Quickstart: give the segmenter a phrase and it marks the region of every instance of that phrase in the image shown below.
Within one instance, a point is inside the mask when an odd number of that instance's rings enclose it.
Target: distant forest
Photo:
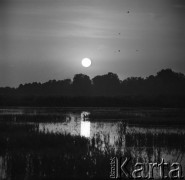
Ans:
[[[121,81],[118,77],[118,75],[110,72],[104,75],[99,75],[91,79],[89,76],[82,74],[76,74],[73,79],[56,80],[51,80],[47,82],[43,83],[34,82],[32,83],[20,84],[18,88],[4,87],[0,88],[0,106],[151,106],[174,107],[185,107],[185,74],[175,72],[170,69],[163,69],[155,75],[151,75],[145,78],[137,77],[130,77]]]

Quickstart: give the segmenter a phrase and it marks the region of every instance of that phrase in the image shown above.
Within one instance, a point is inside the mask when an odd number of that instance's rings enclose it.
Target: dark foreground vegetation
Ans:
[[[35,82],[22,85],[22,84],[17,88],[12,88],[8,87],[0,88],[0,106],[70,106],[68,107],[76,106],[89,106],[93,107],[108,106],[146,106],[159,107],[157,106],[166,107],[185,107],[185,75],[181,73],[176,73],[170,69],[166,69],[158,72],[155,76],[151,75],[151,76],[145,78],[137,77],[131,77],[124,80],[120,80],[117,75],[113,73],[109,73],[105,75],[97,76],[91,79],[86,75],[82,74],[78,74],[74,76],[73,81],[69,79],[61,80],[57,81],[53,80],[43,83],[39,83]]]
[[[121,157],[125,160],[125,157],[132,157],[131,161],[128,166],[130,171],[133,169],[133,165],[137,162],[139,157],[139,162],[152,162],[152,157],[154,156],[157,162],[161,162],[161,157],[164,153],[168,155],[175,154],[175,156],[178,160],[183,157],[185,149],[184,145],[185,141],[185,133],[173,133],[173,134],[161,132],[158,134],[153,134],[149,131],[146,133],[133,132],[123,134],[121,130],[119,133],[119,137],[113,146],[110,146],[109,141],[102,139],[98,135],[96,138],[88,139],[78,136],[72,136],[69,134],[64,134],[42,133],[38,131],[38,124],[17,124],[0,122],[0,152],[1,164],[0,168],[1,172],[0,177],[2,179],[18,180],[29,179],[29,180],[52,179],[109,179],[110,171],[110,158],[117,157]],[[124,148],[124,154],[120,153]],[[178,155],[174,153],[178,151]],[[145,153],[145,157],[141,155]]]
[[[109,173],[109,159],[112,154],[102,155],[100,150],[99,150],[94,147],[92,151],[93,154],[90,154],[88,140],[82,137],[78,136],[74,137],[69,135],[55,134],[47,134],[36,132],[36,127],[33,125],[8,125],[0,123],[0,157],[4,157],[4,165],[0,169],[5,169],[5,175],[4,179],[20,180],[27,179],[33,180],[50,179],[88,179],[93,177],[97,177],[103,179],[104,176],[108,177]],[[105,169],[101,169],[101,167],[105,167]],[[2,177],[1,173],[0,177]]]

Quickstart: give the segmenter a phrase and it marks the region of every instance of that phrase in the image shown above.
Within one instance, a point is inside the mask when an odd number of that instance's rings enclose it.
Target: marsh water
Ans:
[[[177,162],[182,166],[182,175],[185,175],[185,127],[182,125],[161,125],[160,123],[156,125],[136,123],[129,123],[129,119],[119,118],[121,119],[107,118],[91,118],[90,114],[92,113],[91,109],[82,109],[42,108],[23,108],[9,109],[0,109],[0,180],[9,179],[53,179],[76,178],[82,179],[93,178],[97,178],[106,179],[110,178],[110,169],[111,171],[110,159],[116,157],[119,159],[128,157],[130,158],[129,167],[130,173],[134,168],[135,162],[148,163],[160,163],[163,157],[165,162],[169,164],[165,170],[166,175],[170,170],[170,164]],[[141,114],[141,110],[129,111],[137,121],[138,115],[140,119],[144,118],[145,114]],[[160,178],[159,168],[154,168],[154,178]],[[147,176],[148,171],[145,167],[142,173]],[[159,115],[155,118],[160,119],[160,113],[164,110],[159,110]],[[177,117],[165,117],[170,118],[175,121]],[[99,113],[107,113],[106,109]]]

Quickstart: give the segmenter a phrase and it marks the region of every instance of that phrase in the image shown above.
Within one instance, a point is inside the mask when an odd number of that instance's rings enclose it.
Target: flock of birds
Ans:
[[[117,49],[117,52],[121,52],[120,48],[118,51]],[[121,34],[119,31],[118,35],[120,36]],[[139,52],[138,48],[137,50],[136,48],[136,52]],[[130,12],[131,11],[127,11],[128,15]],[[116,51],[115,50],[115,52],[116,52]]]

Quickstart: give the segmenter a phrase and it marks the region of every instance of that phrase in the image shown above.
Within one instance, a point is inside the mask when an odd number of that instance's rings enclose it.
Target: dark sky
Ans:
[[[44,82],[53,79],[59,80],[60,79],[71,78],[78,73],[83,73],[92,77],[110,72],[117,73],[121,79],[131,76],[140,76],[144,77],[157,72],[163,68],[171,68],[175,71],[185,73],[185,0],[0,0],[0,86],[17,86],[21,83],[37,81],[38,82]],[[88,57],[92,59],[92,66],[88,68],[81,67],[81,61],[83,57]]]

